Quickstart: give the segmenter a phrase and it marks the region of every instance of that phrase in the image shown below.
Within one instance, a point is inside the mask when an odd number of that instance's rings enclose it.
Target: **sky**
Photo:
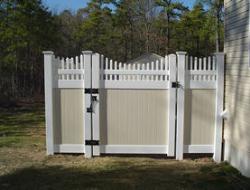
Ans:
[[[45,6],[46,5],[51,10],[54,12],[60,12],[65,9],[69,9],[70,10],[75,11],[80,8],[85,7],[89,1],[90,0],[42,0]],[[180,2],[184,2],[185,5],[191,8],[192,8],[193,4],[194,4],[195,0],[179,0]]]

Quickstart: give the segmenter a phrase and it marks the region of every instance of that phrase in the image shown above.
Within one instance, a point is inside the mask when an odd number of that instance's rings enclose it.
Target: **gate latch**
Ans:
[[[97,96],[91,96],[91,103],[90,107],[87,108],[87,112],[89,113],[93,113],[94,112],[94,108],[97,101],[98,103]]]

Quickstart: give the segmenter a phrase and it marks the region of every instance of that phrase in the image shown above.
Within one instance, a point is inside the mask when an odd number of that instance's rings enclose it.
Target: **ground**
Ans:
[[[166,159],[165,156],[152,158],[148,157],[134,157],[104,156],[99,158],[89,159],[84,159],[83,155],[64,155],[46,156],[45,149],[44,110],[42,104],[21,105],[21,107],[9,109],[0,109],[0,189],[70,189],[163,189],[221,189],[250,189],[250,179],[241,176],[239,172],[226,163],[218,164],[214,163],[211,158],[189,158],[183,161],[176,161],[172,159]]]

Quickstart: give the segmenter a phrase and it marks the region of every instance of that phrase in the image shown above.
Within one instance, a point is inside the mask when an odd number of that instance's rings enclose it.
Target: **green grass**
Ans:
[[[250,189],[250,180],[240,175],[238,171],[226,163],[218,164],[214,163],[210,158],[194,159],[187,159],[181,162],[161,157],[157,158],[141,157],[103,157],[91,159],[84,159],[83,155],[58,155],[47,157],[45,153],[44,112],[43,107],[34,105],[8,110],[0,108],[0,189],[60,189],[144,189],[207,189],[217,190],[230,189]]]
[[[9,110],[5,109],[0,109],[0,147],[21,147],[25,145],[31,145],[30,141],[38,143],[41,143],[43,140],[42,136],[45,136],[40,132],[44,131],[44,111],[42,107],[38,105],[34,106],[17,108],[13,108]]]

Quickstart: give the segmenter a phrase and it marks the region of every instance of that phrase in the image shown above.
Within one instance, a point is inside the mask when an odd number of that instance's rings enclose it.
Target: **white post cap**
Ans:
[[[184,51],[177,51],[176,54],[179,55],[186,55],[188,53]]]
[[[225,53],[223,52],[217,52],[213,54],[216,56],[225,56]]]
[[[83,54],[93,54],[93,51],[88,50],[86,51],[82,51]]]
[[[52,51],[43,51],[43,54],[46,55],[53,55],[55,53]]]

